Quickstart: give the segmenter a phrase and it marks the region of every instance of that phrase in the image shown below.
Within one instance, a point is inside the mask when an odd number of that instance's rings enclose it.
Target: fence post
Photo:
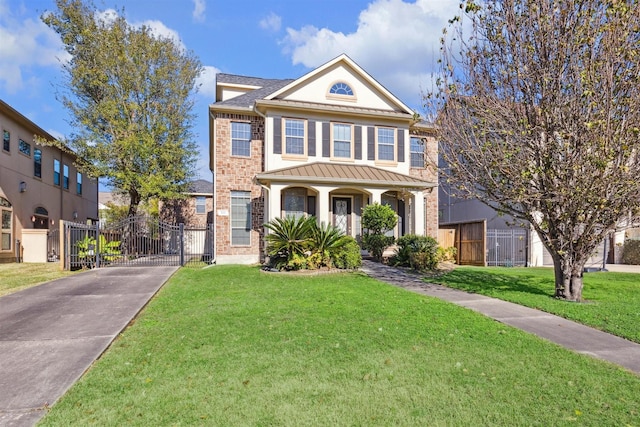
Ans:
[[[98,224],[96,222],[95,226],[95,230],[96,250],[96,263],[95,267],[100,269],[101,261],[101,252],[102,248],[100,246],[100,232]]]
[[[184,223],[180,223],[179,226],[179,237],[180,257],[180,266],[184,266]]]

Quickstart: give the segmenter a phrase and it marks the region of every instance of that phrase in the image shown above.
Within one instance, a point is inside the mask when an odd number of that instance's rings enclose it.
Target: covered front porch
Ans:
[[[265,204],[264,221],[268,222],[278,217],[295,216],[316,216],[321,223],[333,224],[344,232],[360,241],[362,236],[361,214],[364,206],[375,202],[390,206],[398,216],[398,224],[392,232],[396,238],[406,234],[425,235],[426,213],[425,191],[430,191],[436,184],[406,175],[370,166],[346,164],[312,163],[306,165],[276,170],[256,175],[256,182],[265,189]]]

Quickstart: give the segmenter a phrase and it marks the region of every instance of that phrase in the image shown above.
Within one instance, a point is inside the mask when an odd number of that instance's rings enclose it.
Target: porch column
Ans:
[[[376,203],[381,204],[381,197],[383,193],[387,191],[386,189],[375,189],[369,188],[368,191],[370,191],[371,195],[370,203],[372,204],[378,202]]]
[[[281,207],[281,193],[284,186],[280,184],[276,184],[272,183],[269,193],[268,214],[265,222],[269,222],[275,218],[280,217]]]
[[[420,236],[425,235],[426,230],[424,205],[425,205],[424,199],[424,195],[423,191],[411,191],[412,197],[411,203],[413,227],[414,227],[413,233]]]
[[[330,189],[326,187],[315,187],[318,192],[318,208],[317,215],[320,225],[323,221],[326,224],[331,224],[330,211]]]

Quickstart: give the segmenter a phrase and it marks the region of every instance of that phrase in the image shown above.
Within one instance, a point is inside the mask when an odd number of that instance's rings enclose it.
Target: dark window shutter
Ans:
[[[398,141],[397,150],[397,156],[398,162],[403,162],[405,161],[404,156],[405,151],[404,138],[404,130],[402,129],[397,129],[397,137]]]
[[[282,128],[281,130],[282,124],[281,117],[273,117],[273,129],[274,127],[273,136],[273,154],[282,154]]]
[[[307,152],[308,156],[316,156],[316,121],[308,121],[307,135],[307,144],[308,142]]]
[[[373,127],[368,127],[367,144],[367,160],[375,160],[375,128]]]
[[[362,127],[360,126],[355,126],[354,136],[355,140],[355,159],[360,160],[362,159]]]
[[[330,157],[330,123],[326,122],[322,122],[322,156],[325,157]]]

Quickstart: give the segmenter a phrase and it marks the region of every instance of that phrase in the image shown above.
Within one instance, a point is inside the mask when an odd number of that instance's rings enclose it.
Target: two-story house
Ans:
[[[21,250],[19,242],[23,241],[23,230],[57,228],[60,220],[77,221],[98,220],[98,205],[97,201],[98,187],[97,180],[88,178],[74,167],[76,156],[69,152],[53,146],[37,144],[36,136],[52,142],[56,139],[6,103],[0,99],[0,130],[2,138],[0,149],[0,262],[12,262],[16,260]]]
[[[210,165],[214,178],[215,261],[219,263],[257,263],[264,257],[264,224],[277,217],[312,215],[322,222],[332,224],[358,240],[362,235],[361,213],[364,206],[376,202],[391,206],[398,215],[398,224],[394,232],[396,237],[410,233],[437,237],[438,220],[437,171],[426,159],[437,159],[437,145],[431,127],[417,121],[414,112],[347,56],[341,55],[297,79],[267,79],[225,74],[217,74],[216,102],[210,106]]]

